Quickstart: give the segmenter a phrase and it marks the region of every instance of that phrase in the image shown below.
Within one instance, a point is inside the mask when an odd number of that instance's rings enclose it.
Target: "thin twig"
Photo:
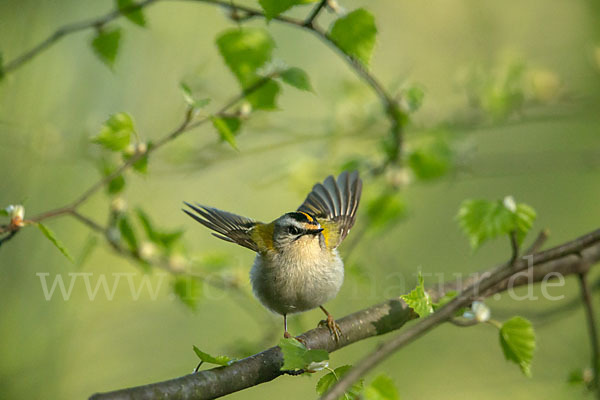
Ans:
[[[519,244],[517,239],[517,235],[516,231],[511,231],[509,235],[510,239],[511,247],[511,252],[512,252],[511,256],[511,260],[510,262],[512,266],[515,263],[519,256]]]
[[[75,210],[72,210],[68,213],[78,220],[91,229],[97,232],[101,233],[105,233],[106,229],[99,224],[88,217],[87,217],[83,215],[79,212]]]
[[[593,375],[591,386],[596,393],[596,397],[600,399],[600,349],[599,339],[592,300],[592,296],[587,279],[587,272],[579,273],[579,278],[582,297],[586,314],[588,328],[591,345],[591,367]]]
[[[554,307],[538,311],[526,310],[519,311],[521,315],[533,321],[536,328],[538,328],[558,320],[569,316],[579,308],[582,307],[581,299],[577,297],[565,301]],[[494,314],[498,316],[503,315],[505,316],[514,315],[515,311],[509,308],[502,308],[494,307]],[[600,293],[600,276],[593,284],[588,284],[589,289],[592,296],[596,293]]]
[[[31,218],[31,221],[38,222],[50,218],[67,214],[74,214],[78,207],[86,201],[99,190],[105,186],[112,180],[120,175],[143,157],[148,156],[168,143],[174,140],[181,134],[208,122],[212,116],[208,116],[194,122],[192,122],[193,114],[193,110],[189,107],[186,112],[183,120],[174,130],[155,142],[153,146],[143,153],[136,153],[111,173],[96,182],[75,200],[69,204],[40,214]],[[261,79],[241,92],[224,104],[215,115],[219,116],[247,96],[257,90],[269,81],[274,74],[272,74]]]
[[[525,250],[524,254],[525,256],[534,254],[540,250],[548,238],[550,233],[548,229],[544,229],[539,232],[539,233],[535,240],[530,246],[529,248]]]
[[[321,11],[327,3],[328,0],[321,0],[318,5],[314,7],[314,8],[310,14],[306,19],[304,22],[304,26],[312,27],[315,20],[318,16]]]
[[[57,42],[65,36],[78,32],[102,26],[115,19],[134,10],[141,9],[159,0],[146,0],[137,4],[133,4],[122,9],[114,10],[100,17],[86,20],[66,25],[58,29],[45,39],[26,52],[5,64],[3,73],[7,74],[12,72]]]
[[[0,239],[0,246],[6,242],[12,239],[20,230],[21,229],[14,229],[16,230],[11,230],[5,237],[1,238]]]
[[[273,20],[309,30],[315,34],[339,54],[349,65],[375,92],[380,99],[391,123],[391,131],[394,142],[395,152],[389,161],[396,162],[400,160],[403,141],[403,113],[397,101],[387,91],[383,86],[366,68],[359,60],[343,51],[326,31],[316,25],[314,21],[327,1],[322,0],[305,21],[277,14]],[[146,0],[122,9],[116,9],[100,17],[81,21],[63,26],[30,50],[7,63],[4,67],[4,74],[10,73],[57,42],[63,37],[70,34],[102,26],[128,12],[144,8],[160,0]],[[222,0],[174,0],[178,1],[186,1],[201,2],[216,5],[232,11],[234,13],[241,11],[245,13],[244,20],[256,17],[267,18],[262,10],[236,4],[230,1]],[[234,17],[235,21],[239,22],[243,19]]]
[[[309,30],[315,34],[346,60],[349,65],[374,91],[381,101],[391,124],[390,130],[394,152],[390,152],[383,166],[375,171],[382,171],[387,164],[401,161],[403,142],[403,135],[404,113],[401,109],[396,99],[391,96],[379,81],[367,69],[362,62],[345,52],[329,35],[326,31],[316,25],[314,21],[325,4],[327,0],[322,0],[305,20],[297,19],[280,15],[274,16],[273,20],[288,24]],[[55,43],[64,36],[81,31],[102,26],[128,12],[143,8],[160,0],[146,0],[122,9],[114,10],[98,18],[83,21],[63,26],[33,48],[15,59],[7,63],[4,67],[4,73],[10,73]],[[174,0],[178,1],[193,1],[216,5],[232,11],[232,18],[237,22],[256,17],[267,18],[261,10],[237,4],[231,1],[219,0]],[[243,17],[238,16],[239,11],[246,13]]]

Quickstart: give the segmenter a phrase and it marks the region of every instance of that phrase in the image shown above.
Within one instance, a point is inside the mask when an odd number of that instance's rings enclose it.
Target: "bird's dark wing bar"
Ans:
[[[336,180],[331,176],[327,177],[323,183],[317,183],[314,187],[298,210],[299,211],[308,213],[318,218],[327,220],[335,223],[339,232],[339,240],[335,244],[335,248],[345,238],[355,221],[356,213],[360,200],[362,189],[362,183],[357,171],[349,172],[345,171],[340,174]]]
[[[248,218],[214,208],[200,205],[198,204],[195,206],[185,202],[184,203],[195,212],[183,208],[184,212],[198,222],[217,233],[213,233],[214,236],[223,240],[239,244],[254,251],[258,251],[258,245],[251,239],[250,232],[257,222]]]

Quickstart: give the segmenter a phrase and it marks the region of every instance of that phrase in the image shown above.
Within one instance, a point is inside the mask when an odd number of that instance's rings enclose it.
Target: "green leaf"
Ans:
[[[384,374],[378,376],[367,386],[365,388],[363,396],[365,400],[399,400],[400,398],[396,387],[394,383],[390,377]]]
[[[202,283],[198,281],[192,277],[186,276],[180,276],[174,279],[173,286],[173,292],[182,302],[184,304],[194,311],[197,309],[198,303],[202,296],[203,290]]]
[[[517,316],[505,322],[500,329],[500,343],[506,359],[519,365],[520,369],[527,377],[531,377],[531,363],[535,346],[535,334],[531,322],[521,317]]]
[[[210,118],[213,125],[219,134],[221,139],[226,142],[230,144],[233,149],[238,150],[235,139],[235,132],[239,129],[240,123],[239,118],[224,118],[214,116]]]
[[[259,0],[260,5],[264,11],[266,19],[268,21],[296,5],[302,4],[307,2],[304,0]]]
[[[129,20],[133,23],[142,27],[146,27],[146,20],[141,8],[134,8],[131,6],[135,6],[136,3],[132,0],[116,0],[119,11]]]
[[[122,173],[114,178],[110,180],[106,186],[106,189],[109,195],[114,195],[120,193],[124,189],[126,181]],[[98,166],[101,173],[104,177],[108,177],[110,175],[115,171],[117,167],[107,158],[101,158]]]
[[[108,182],[107,189],[108,193],[112,195],[120,193],[124,188],[125,186],[125,179],[123,175],[119,175]]]
[[[155,229],[149,217],[141,208],[137,208],[136,213],[146,234],[147,238],[151,241],[155,243],[160,243],[160,235]]]
[[[337,368],[333,371],[321,377],[318,382],[316,386],[316,391],[319,396],[321,396],[327,392],[335,383],[349,371],[353,367],[350,365],[346,365]],[[359,399],[360,394],[363,389],[363,385],[364,381],[361,379],[352,385],[349,389],[340,399],[349,400],[354,400]]]
[[[138,242],[133,227],[130,222],[126,215],[120,215],[118,222],[118,228],[122,238],[128,246],[132,252],[137,252],[138,248]]]
[[[94,143],[100,144],[108,150],[117,151],[121,151],[127,148],[131,141],[131,137],[135,132],[133,120],[129,114],[123,112],[121,113],[113,114],[108,120],[104,122],[99,134],[91,139]]]
[[[132,164],[132,168],[133,170],[142,174],[146,174],[148,169],[149,153],[153,145],[152,141],[147,143],[141,143],[137,145],[138,149],[134,151],[139,151],[144,153],[139,159]],[[126,161],[130,160],[135,154],[130,152],[127,150],[123,152],[123,159]],[[144,147],[144,149],[140,151],[140,147]]]
[[[266,30],[258,28],[244,28],[240,29],[233,29],[226,31],[217,38],[217,46],[226,63],[238,80],[243,88],[248,88],[263,78],[257,74],[257,70],[270,60],[275,43]],[[276,103],[276,98],[280,90],[279,85],[274,80],[270,79],[258,89],[247,95],[247,101],[256,109],[272,110],[277,108]]]
[[[109,181],[106,186],[106,190],[109,195],[114,195],[122,192],[125,187],[125,178],[122,173]],[[113,166],[108,160],[102,159],[99,166],[101,174],[105,177],[111,175],[117,167]]]
[[[367,204],[367,213],[371,228],[376,229],[382,229],[390,225],[395,223],[406,215],[406,205],[404,200],[398,192],[384,192],[384,193],[373,199]]]
[[[406,103],[407,108],[409,112],[416,112],[422,105],[425,93],[422,87],[418,86],[413,86],[406,89],[402,92],[402,97]]]
[[[277,109],[276,98],[280,91],[280,85],[275,81],[270,79],[258,89],[247,95],[246,98],[251,105],[254,109],[273,110]]]
[[[360,8],[335,21],[330,32],[330,37],[342,51],[351,56],[352,56],[368,66],[375,43],[377,31],[373,15],[364,9]]]
[[[408,154],[408,164],[418,179],[427,180],[438,178],[446,174],[450,168],[452,164],[453,155],[450,147],[444,139],[435,137],[424,141]]]
[[[202,362],[224,366],[232,364],[236,360],[227,356],[221,355],[216,357],[202,351],[194,345],[193,349],[196,354]]]
[[[98,242],[98,238],[94,234],[90,234],[85,242],[81,251],[75,263],[78,269],[81,269],[85,263],[89,258],[94,250],[97,246]]]
[[[458,293],[457,291],[449,291],[444,294],[444,296],[439,299],[438,302],[432,304],[433,308],[434,311],[442,307],[456,297]]]
[[[132,169],[142,174],[146,174],[147,173],[148,163],[148,155],[146,154],[132,164]]]
[[[195,109],[200,109],[205,107],[211,102],[211,98],[207,98],[197,99],[195,98],[191,89],[188,85],[182,82],[180,86],[185,100],[188,105]]]
[[[311,363],[324,361],[329,359],[328,351],[315,349],[308,350],[303,344],[294,338],[285,338],[280,341],[279,346],[281,349],[283,355],[284,363],[280,370],[297,370],[306,369]]]
[[[516,207],[515,216],[515,220],[517,241],[520,245],[522,243],[526,235],[531,228],[536,217],[536,213],[534,209],[528,205],[523,203],[518,203]]]
[[[118,53],[121,34],[120,28],[116,28],[108,31],[103,30],[97,31],[96,35],[91,43],[93,50],[102,62],[112,69]]]
[[[298,89],[308,91],[313,91],[309,78],[305,71],[296,67],[292,67],[287,69],[280,73],[280,75],[283,81],[284,82]]]
[[[61,241],[57,238],[55,234],[50,228],[45,225],[41,223],[37,223],[37,225],[40,230],[52,243],[69,261],[74,262],[72,257],[66,248]]]
[[[319,0],[259,0],[260,5],[264,12],[267,22],[280,14],[297,5],[307,4],[316,2]]]
[[[171,250],[174,244],[180,239],[183,234],[183,230],[170,231],[166,231],[157,229],[152,223],[148,215],[141,209],[137,207],[136,213],[140,221],[146,235],[149,240],[154,243],[162,247],[167,250]]]
[[[304,358],[305,366],[309,368],[312,363],[319,363],[324,361],[329,360],[329,354],[326,350],[318,349],[310,349],[304,354]]]
[[[536,217],[535,211],[529,206],[523,203],[515,204],[511,197],[507,197],[503,200],[494,201],[480,200],[465,200],[461,205],[457,217],[460,226],[470,240],[471,247],[475,250],[484,242],[489,239],[503,235],[507,235],[514,231],[516,234],[518,243],[521,244],[525,236],[531,228]]]
[[[399,296],[404,300],[408,306],[414,310],[419,316],[419,317],[423,318],[433,313],[433,306],[429,294],[426,293],[424,287],[424,280],[419,270],[418,277],[418,284],[409,294]]]
[[[6,208],[2,208],[1,210],[0,208],[0,216],[9,216],[9,213],[7,209]]]
[[[267,31],[260,28],[233,28],[219,35],[216,41],[219,51],[227,65],[237,78],[242,87],[246,88],[256,82],[259,78],[256,71],[271,59],[275,43]]]
[[[502,69],[501,73],[490,82],[485,89],[481,103],[484,110],[489,113],[494,120],[502,120],[508,117],[515,112],[522,108],[525,98],[525,81],[524,79],[526,70],[525,65],[520,61],[516,60],[511,62]]]

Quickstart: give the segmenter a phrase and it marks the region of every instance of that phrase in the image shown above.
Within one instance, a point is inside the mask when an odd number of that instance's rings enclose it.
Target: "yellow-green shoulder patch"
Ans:
[[[331,221],[327,220],[318,220],[318,221],[323,229],[322,233],[324,237],[326,246],[330,249],[337,247],[339,243],[340,233],[337,224]]]
[[[273,242],[274,224],[257,224],[250,233],[251,239],[258,245],[259,251],[274,250]]]

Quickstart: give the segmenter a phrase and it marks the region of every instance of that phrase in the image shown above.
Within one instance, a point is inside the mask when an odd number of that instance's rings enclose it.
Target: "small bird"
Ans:
[[[362,191],[362,182],[356,170],[350,173],[344,171],[335,180],[331,175],[321,183],[317,183],[297,210],[289,212],[269,223],[264,223],[207,206],[186,204],[192,211],[186,209],[182,210],[197,221],[215,232],[215,237],[249,248],[257,253],[250,275],[253,293],[267,309],[284,316],[284,338],[291,338],[287,328],[287,315],[320,307],[327,317],[326,324],[335,340],[339,340],[341,332],[333,317],[322,305],[336,296],[342,284],[344,276],[343,262],[338,253],[337,248],[348,234],[354,222]]]

